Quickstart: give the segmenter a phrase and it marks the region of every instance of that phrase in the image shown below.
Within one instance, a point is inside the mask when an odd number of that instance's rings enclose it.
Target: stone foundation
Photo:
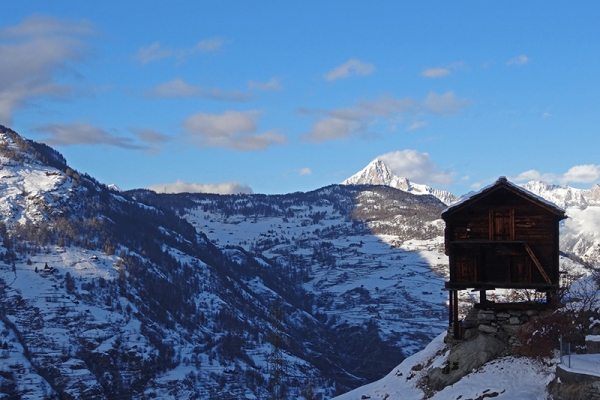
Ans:
[[[511,309],[501,310],[472,308],[468,313],[464,320],[460,322],[461,339],[457,340],[453,340],[453,327],[449,328],[446,341],[451,347],[466,340],[471,340],[481,334],[490,335],[500,340],[508,346],[504,354],[512,354],[513,350],[521,345],[517,339],[516,334],[520,327],[534,317],[540,315],[544,316],[551,313],[550,311],[533,309]]]

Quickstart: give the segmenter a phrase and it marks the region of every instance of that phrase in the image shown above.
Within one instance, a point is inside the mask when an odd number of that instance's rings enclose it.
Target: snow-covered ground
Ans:
[[[570,355],[564,355],[560,366],[564,371],[575,373],[600,377],[600,354],[572,354]]]
[[[447,277],[447,257],[443,252],[443,237],[439,236],[429,240],[410,240],[401,242],[396,235],[378,235],[368,232],[355,232],[352,228],[353,221],[340,215],[332,204],[297,207],[293,216],[281,217],[248,217],[233,215],[226,218],[221,214],[203,210],[202,203],[196,208],[187,210],[186,219],[213,242],[223,247],[230,245],[240,246],[249,251],[255,251],[271,260],[275,260],[282,268],[303,265],[309,278],[304,280],[303,288],[316,296],[317,302],[315,310],[339,321],[359,326],[370,320],[376,321],[384,338],[397,342],[404,354],[409,355],[417,351],[447,327],[446,303],[448,294],[441,290]],[[317,221],[307,217],[311,213],[323,213],[325,217]]]
[[[486,394],[498,399],[512,400],[517,399],[545,400],[547,398],[546,387],[554,377],[555,366],[559,359],[547,360],[543,362],[521,357],[503,357],[490,362],[468,375],[453,385],[449,386],[429,397],[424,392],[421,380],[425,377],[430,368],[442,365],[448,356],[443,341],[445,332],[437,337],[423,350],[406,359],[386,376],[380,380],[356,389],[335,398],[337,400],[377,399],[398,400],[421,400],[428,398],[435,400],[474,399]]]

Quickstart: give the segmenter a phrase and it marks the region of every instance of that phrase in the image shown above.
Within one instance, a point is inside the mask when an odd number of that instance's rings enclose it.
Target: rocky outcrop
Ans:
[[[429,388],[435,391],[441,390],[445,387],[454,384],[467,375],[487,362],[498,357],[512,354],[515,349],[521,345],[516,336],[518,329],[532,317],[549,312],[548,311],[517,309],[497,310],[472,308],[461,323],[462,338],[457,340],[453,339],[453,329],[450,329],[445,340],[450,351],[446,361],[443,366],[434,368],[428,371]]]
[[[436,391],[442,390],[446,386],[451,385],[457,382],[465,376],[489,361],[501,355],[507,349],[507,344],[496,338],[490,335],[484,334],[476,336],[473,340],[465,341],[457,345],[452,348],[445,364],[443,367],[432,368],[428,373],[429,381],[429,386]]]

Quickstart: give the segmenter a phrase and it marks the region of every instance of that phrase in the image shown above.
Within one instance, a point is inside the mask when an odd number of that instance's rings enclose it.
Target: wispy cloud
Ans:
[[[167,142],[173,139],[169,136],[161,133],[155,130],[151,129],[145,129],[141,128],[129,127],[128,130],[143,141],[147,143],[154,144],[159,144]]]
[[[150,97],[171,98],[192,98],[192,97],[223,101],[236,101],[240,102],[247,101],[253,98],[253,95],[235,90],[222,90],[218,88],[205,89],[199,86],[190,85],[181,79],[175,79],[161,84],[160,84],[145,92],[146,96]]]
[[[178,180],[174,183],[157,184],[149,186],[148,189],[152,190],[158,193],[204,193],[227,194],[252,194],[253,190],[248,185],[237,182],[229,182],[214,184],[189,183]]]
[[[439,168],[431,159],[428,153],[419,153],[418,151],[410,149],[406,149],[393,152],[386,153],[376,157],[384,162],[397,176],[405,177],[414,182],[424,184],[434,184],[447,185],[453,182],[453,175],[450,171]]]
[[[507,61],[506,65],[510,66],[511,65],[523,65],[527,64],[530,60],[529,59],[526,55],[519,55]]]
[[[436,78],[445,76],[450,74],[450,70],[447,68],[441,68],[437,67],[439,68],[432,68],[424,69],[421,74],[423,76],[431,78]]]
[[[352,58],[345,63],[333,69],[329,72],[324,75],[324,77],[327,81],[331,81],[339,79],[346,78],[357,75],[364,76],[368,75],[375,71],[375,65],[370,63],[365,63],[357,59]]]
[[[161,45],[160,42],[155,42],[148,46],[141,47],[132,58],[144,64],[172,57],[178,60],[178,62],[184,62],[189,57],[196,53],[209,52],[220,50],[225,42],[222,38],[215,37],[202,40],[193,46],[186,48],[173,48]]]
[[[89,47],[82,38],[95,34],[95,28],[93,24],[84,20],[77,21],[39,16],[25,18],[19,25],[0,28],[0,123],[11,124],[13,112],[27,104],[34,99],[46,96],[60,96],[71,95],[74,91],[70,86],[56,83],[55,76],[65,72],[72,73],[72,62],[83,60],[88,53]]]
[[[282,90],[282,84],[281,79],[273,77],[267,82],[263,83],[252,80],[248,82],[248,89],[254,89],[264,91],[278,91]]]
[[[451,92],[441,94],[431,92],[421,103],[409,98],[399,99],[389,96],[380,98],[373,102],[359,102],[355,107],[331,110],[320,110],[300,109],[299,113],[307,115],[322,115],[326,117],[315,122],[309,132],[300,135],[300,140],[316,143],[347,138],[358,135],[365,135],[370,125],[379,121],[395,123],[407,116],[414,116],[426,114],[444,116],[455,115],[469,103],[465,99],[459,99]],[[412,124],[408,128],[416,129],[426,123],[422,121]]]
[[[76,124],[57,124],[51,124],[39,125],[34,128],[34,131],[41,133],[50,135],[51,137],[41,140],[49,145],[58,146],[81,145],[107,145],[132,150],[148,150],[149,146],[137,144],[132,138],[114,135],[100,128],[91,125],[78,123]]]
[[[431,92],[425,99],[422,106],[425,111],[433,114],[449,116],[450,115],[455,115],[468,104],[467,100],[456,98],[453,92],[447,92],[441,95],[434,92]]]
[[[424,69],[421,73],[422,76],[430,78],[437,78],[449,75],[451,71],[465,66],[463,62],[456,62],[443,67],[429,68]]]
[[[299,175],[303,176],[301,175],[311,175],[312,173],[311,169],[309,168],[302,168],[301,170],[300,168]]]
[[[600,178],[600,165],[588,164],[572,166],[568,171],[563,174],[547,173],[541,173],[536,170],[530,170],[523,172],[518,175],[509,177],[509,179],[518,182],[524,181],[539,180],[551,183],[559,183],[563,184],[572,183],[592,183],[598,181]]]
[[[406,131],[409,131],[416,130],[423,127],[427,125],[427,122],[423,121],[414,121],[411,125],[406,128]]]
[[[260,116],[259,111],[251,111],[226,111],[221,114],[211,114],[199,112],[188,117],[182,124],[186,130],[184,134],[188,141],[199,147],[221,147],[237,151],[260,150],[273,146],[287,144],[287,138],[276,131],[272,130],[262,133],[257,133],[257,121]]]

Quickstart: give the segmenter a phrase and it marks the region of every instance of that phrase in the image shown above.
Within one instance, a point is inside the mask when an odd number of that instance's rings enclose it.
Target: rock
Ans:
[[[512,317],[509,319],[509,323],[512,325],[519,325],[521,322],[519,317]]]
[[[489,335],[477,335],[473,340],[469,340],[459,344],[452,349],[448,357],[446,365],[442,368],[432,368],[428,373],[429,383],[432,388],[437,391],[441,390],[446,386],[454,384],[469,373],[474,369],[478,368],[487,362],[503,353],[507,346],[501,341]]]
[[[497,314],[497,318],[500,319],[508,319],[510,318],[510,314],[505,312],[500,312]]]
[[[485,333],[491,334],[495,334],[498,332],[498,328],[493,326],[487,325],[479,325],[478,330]]]
[[[505,343],[508,343],[510,338],[508,334],[503,330],[499,330],[496,336],[499,339]]]
[[[532,317],[530,316],[535,316],[539,314],[539,311],[535,310],[528,310],[526,313],[527,316]]]
[[[520,317],[523,313],[519,311],[509,311],[510,315],[516,317]]]
[[[496,314],[492,311],[480,310],[478,314],[477,315],[478,320],[482,322],[489,321],[496,321]]]
[[[521,327],[518,325],[504,325],[503,328],[506,333],[511,336],[514,336],[519,329]]]
[[[473,329],[468,329],[464,331],[464,335],[463,336],[465,340],[471,339],[479,333],[479,329],[475,329],[471,328]]]

